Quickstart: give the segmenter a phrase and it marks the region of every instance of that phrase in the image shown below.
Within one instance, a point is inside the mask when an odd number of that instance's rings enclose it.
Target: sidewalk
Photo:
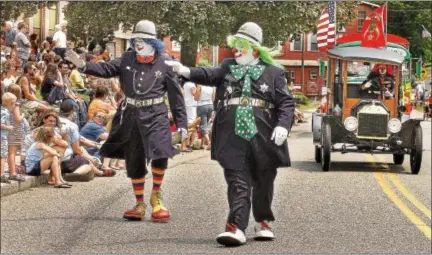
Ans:
[[[0,197],[1,197],[19,192],[43,185],[46,185],[48,181],[49,171],[47,170],[44,174],[38,177],[23,175],[21,176],[25,177],[25,182],[21,182],[13,181],[9,184],[1,183],[1,193]],[[210,157],[210,151],[202,150],[194,150],[193,152],[187,153],[181,153],[177,155],[173,159],[169,159],[168,164],[168,168],[172,168],[185,163],[202,158],[206,157]],[[125,171],[124,169],[119,171]]]

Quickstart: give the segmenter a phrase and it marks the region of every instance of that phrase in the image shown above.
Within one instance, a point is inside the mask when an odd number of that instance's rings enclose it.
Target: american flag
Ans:
[[[325,51],[335,45],[336,35],[335,31],[336,19],[336,1],[329,1],[327,8],[323,10],[321,15],[318,21],[318,28],[317,37],[318,47],[320,51]]]

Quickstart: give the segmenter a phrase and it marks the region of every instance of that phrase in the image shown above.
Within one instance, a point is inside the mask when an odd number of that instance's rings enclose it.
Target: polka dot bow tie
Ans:
[[[252,106],[248,104],[251,93],[251,79],[256,80],[261,76],[266,66],[258,65],[254,65],[250,66],[244,65],[231,65],[230,69],[232,76],[237,80],[241,80],[244,76],[244,83],[242,91],[242,100],[241,105],[237,106],[236,112],[235,123],[235,134],[248,141],[249,141],[253,138],[258,131],[256,126],[255,119]]]

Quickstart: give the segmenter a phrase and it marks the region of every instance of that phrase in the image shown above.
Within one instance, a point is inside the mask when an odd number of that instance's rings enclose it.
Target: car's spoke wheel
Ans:
[[[395,153],[397,154],[393,154],[393,160],[394,164],[399,165],[403,164],[404,160],[404,156],[406,155],[403,154],[399,154]]]
[[[324,122],[322,129],[321,149],[321,162],[322,170],[324,171],[328,171],[330,167],[331,161],[331,128],[329,124],[325,123]]]
[[[422,141],[422,129],[420,125],[417,125],[414,130],[414,144],[411,150],[410,157],[410,162],[411,170],[412,174],[418,174],[420,170],[422,161],[423,146]]]
[[[321,163],[321,150],[316,144],[315,146],[315,159],[316,163]]]

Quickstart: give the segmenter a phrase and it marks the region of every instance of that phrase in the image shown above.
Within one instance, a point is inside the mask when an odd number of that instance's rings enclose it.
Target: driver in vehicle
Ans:
[[[369,74],[366,81],[361,84],[360,89],[363,91],[369,91],[369,93],[374,93],[379,94],[378,99],[381,99],[381,91],[385,99],[393,99],[394,95],[395,76],[393,74],[393,69],[391,65],[380,64],[376,64],[372,70]]]

